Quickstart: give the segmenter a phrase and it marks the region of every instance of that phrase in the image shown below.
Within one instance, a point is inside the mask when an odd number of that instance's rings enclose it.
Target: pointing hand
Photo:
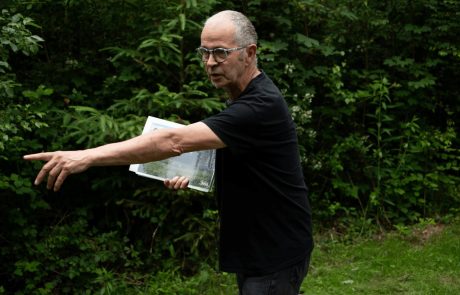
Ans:
[[[35,185],[39,185],[47,176],[47,189],[54,189],[54,191],[58,191],[66,178],[71,174],[79,173],[84,171],[90,167],[89,154],[85,149],[80,151],[65,151],[47,152],[25,155],[24,160],[40,160],[46,162],[39,172],[34,182]]]

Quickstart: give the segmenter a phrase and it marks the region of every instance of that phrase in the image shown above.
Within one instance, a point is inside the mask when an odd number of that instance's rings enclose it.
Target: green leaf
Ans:
[[[180,25],[181,31],[185,31],[186,23],[186,19],[185,14],[181,13],[180,15],[179,13]]]
[[[310,38],[300,33],[296,33],[296,38],[298,43],[308,48],[317,47],[319,46],[319,41],[315,40],[317,39]]]

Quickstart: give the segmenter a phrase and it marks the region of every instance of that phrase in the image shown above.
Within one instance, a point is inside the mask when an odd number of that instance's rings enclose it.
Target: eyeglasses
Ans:
[[[217,63],[221,63],[225,61],[228,57],[228,56],[231,52],[240,50],[245,48],[247,47],[226,48],[219,48],[209,49],[204,47],[200,47],[196,49],[198,53],[201,57],[203,62],[207,62],[209,59],[211,54],[212,54],[214,59]]]

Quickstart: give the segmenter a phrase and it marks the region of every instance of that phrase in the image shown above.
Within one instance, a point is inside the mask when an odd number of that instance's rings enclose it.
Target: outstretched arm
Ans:
[[[65,151],[47,152],[27,155],[23,156],[25,160],[41,160],[46,162],[38,174],[35,180],[35,185],[40,184],[47,176],[47,188],[57,192],[68,175],[82,172],[93,166],[101,166],[124,165],[156,161],[179,155],[186,152],[209,149],[218,149],[226,146],[214,133],[208,126],[201,122],[199,122],[180,128],[172,128],[162,129],[141,135],[125,141],[105,145],[90,149],[75,151]]]

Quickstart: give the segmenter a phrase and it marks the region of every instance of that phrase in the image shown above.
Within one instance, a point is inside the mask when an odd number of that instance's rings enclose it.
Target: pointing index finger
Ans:
[[[50,160],[52,156],[50,152],[40,152],[42,153],[38,153],[25,155],[23,157],[24,160],[37,160],[48,161]]]
[[[42,153],[38,153],[25,155],[23,157],[24,160],[28,160],[32,161],[33,160],[37,160],[46,161],[47,163],[43,165],[43,166],[37,175],[37,176],[34,182],[35,185],[39,185],[46,177],[46,176],[51,170],[54,166],[50,161],[52,159],[54,152],[40,152]]]

